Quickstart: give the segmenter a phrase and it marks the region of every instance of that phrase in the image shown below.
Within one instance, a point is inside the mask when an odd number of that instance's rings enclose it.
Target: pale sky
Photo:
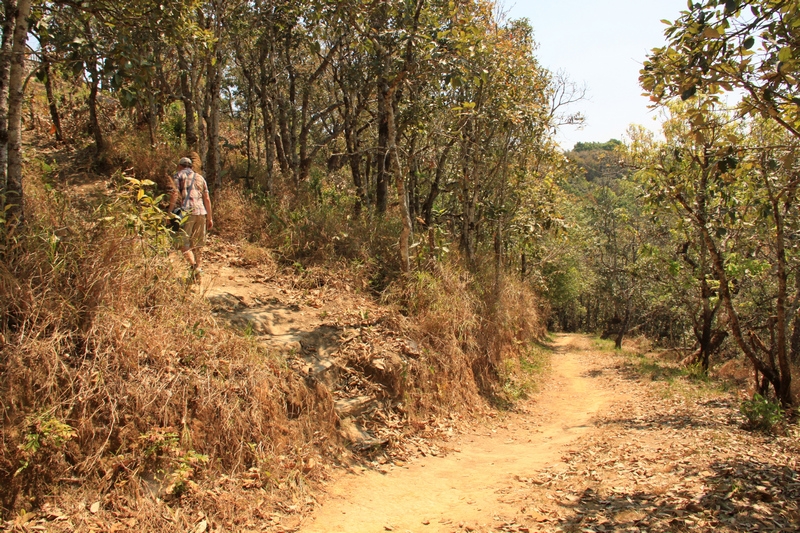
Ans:
[[[576,142],[604,142],[612,138],[621,139],[630,124],[639,124],[657,132],[660,128],[659,122],[653,120],[657,114],[647,108],[648,101],[638,84],[638,73],[647,54],[651,49],[665,44],[663,19],[674,20],[687,8],[687,0],[498,0],[508,12],[509,18],[528,18],[534,30],[534,38],[539,45],[535,54],[542,65],[552,71],[564,71],[571,80],[587,86],[587,98],[573,106],[572,110],[582,112],[587,119],[582,131],[566,125],[557,137],[563,149],[571,149]]]

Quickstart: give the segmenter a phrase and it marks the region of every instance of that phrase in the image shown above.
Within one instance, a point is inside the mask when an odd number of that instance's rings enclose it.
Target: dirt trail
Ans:
[[[512,522],[520,510],[513,491],[521,478],[529,478],[544,467],[557,467],[566,445],[593,428],[592,417],[615,395],[602,380],[603,366],[585,338],[576,336],[558,336],[549,379],[528,407],[527,412],[510,414],[492,424],[450,443],[455,452],[443,457],[425,457],[415,463],[396,468],[386,474],[375,471],[345,475],[330,485],[326,499],[300,531],[304,533],[328,532],[359,533],[388,531],[435,532],[453,531],[460,528],[479,530]]]

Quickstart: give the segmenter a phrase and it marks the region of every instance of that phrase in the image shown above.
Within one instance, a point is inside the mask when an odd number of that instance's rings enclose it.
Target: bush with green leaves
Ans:
[[[756,393],[752,399],[743,401],[740,407],[740,410],[747,420],[746,427],[765,431],[771,431],[783,420],[784,414],[780,404],[772,401]]]

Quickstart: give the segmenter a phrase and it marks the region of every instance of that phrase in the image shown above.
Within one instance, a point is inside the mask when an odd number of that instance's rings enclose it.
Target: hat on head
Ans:
[[[183,157],[179,160],[178,164],[179,166],[188,167],[192,167],[193,163],[191,159],[187,157]]]

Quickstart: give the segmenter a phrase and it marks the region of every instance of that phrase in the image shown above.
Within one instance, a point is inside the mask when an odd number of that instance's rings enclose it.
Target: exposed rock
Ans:
[[[379,406],[378,401],[369,396],[358,396],[360,397],[336,400],[334,403],[335,410],[340,419],[344,419],[352,417],[356,417],[369,411],[376,410]]]

